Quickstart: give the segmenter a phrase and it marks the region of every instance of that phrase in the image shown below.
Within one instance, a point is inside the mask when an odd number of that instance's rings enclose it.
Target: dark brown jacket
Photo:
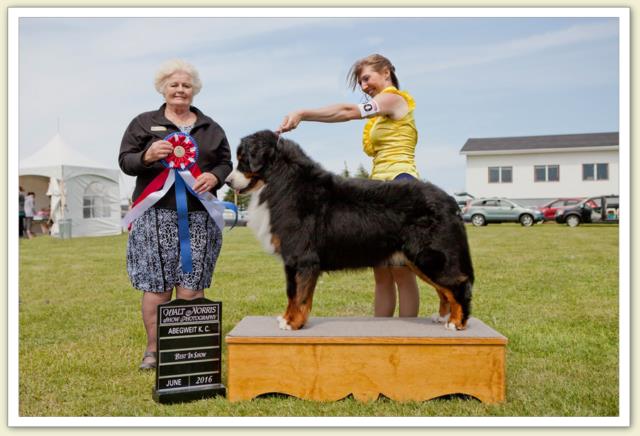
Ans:
[[[146,166],[142,161],[142,157],[153,142],[164,139],[168,134],[180,131],[177,127],[164,116],[165,103],[158,110],[143,113],[134,118],[126,130],[122,139],[119,157],[119,165],[124,173],[136,177],[136,183],[132,198],[134,202],[149,183],[166,168],[158,161]],[[192,106],[190,110],[197,115],[197,119],[190,133],[198,145],[198,157],[196,162],[203,172],[212,172],[220,183],[209,191],[215,195],[232,169],[231,154],[229,145],[224,131],[217,123],[196,108]],[[174,188],[172,187],[164,197],[156,203],[154,207],[176,210]],[[189,210],[205,210],[200,201],[187,192]]]

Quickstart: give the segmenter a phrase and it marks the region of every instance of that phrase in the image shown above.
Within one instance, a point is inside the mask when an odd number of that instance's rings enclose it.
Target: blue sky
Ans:
[[[419,138],[416,156],[420,176],[452,192],[465,189],[465,159],[458,152],[468,138],[618,131],[619,127],[618,19],[612,18],[425,18],[20,18],[19,51],[20,157],[25,158],[42,146],[56,133],[59,117],[62,137],[81,153],[106,166],[116,167],[119,144],[125,128],[136,114],[159,107],[163,99],[152,86],[156,68],[167,59],[182,58],[197,66],[205,86],[193,103],[224,127],[234,152],[241,137],[264,128],[275,129],[286,113],[297,108],[321,106],[339,102],[361,102],[362,94],[347,88],[346,75],[353,61],[377,51],[394,62],[401,86],[416,98],[416,116]],[[347,165],[352,172],[361,164],[369,170],[371,162],[361,149],[362,120],[338,124],[304,123],[285,136],[297,142],[327,169],[338,173]]]

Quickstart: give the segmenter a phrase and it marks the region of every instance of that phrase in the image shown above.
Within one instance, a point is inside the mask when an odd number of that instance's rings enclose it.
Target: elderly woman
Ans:
[[[178,216],[175,189],[173,185],[164,195],[132,223],[127,249],[127,270],[133,287],[142,291],[142,317],[147,337],[147,343],[140,369],[152,369],[156,367],[157,354],[156,343],[157,305],[170,301],[175,287],[176,298],[189,300],[204,297],[204,289],[209,287],[222,242],[222,233],[198,198],[186,189],[186,202],[188,210],[188,229],[191,251],[191,273],[181,266]],[[232,169],[229,144],[221,126],[192,105],[193,98],[200,90],[202,86],[198,73],[192,65],[180,60],[166,62],[155,76],[155,88],[163,97],[165,102],[158,110],[142,113],[134,118],[124,133],[119,154],[119,165],[123,172],[136,177],[134,200],[141,196],[146,187],[164,170],[163,160],[174,152],[173,144],[164,139],[170,134],[182,132],[191,136],[199,147],[196,162],[202,173],[196,178],[192,190],[199,195],[208,191],[215,195]]]
[[[303,121],[312,121],[330,123],[364,119],[368,119],[363,130],[363,150],[374,159],[370,178],[384,181],[419,178],[415,161],[415,152],[418,136],[414,118],[415,101],[409,93],[400,90],[399,82],[393,65],[390,60],[380,54],[373,54],[355,62],[349,71],[349,81],[353,90],[359,87],[369,100],[362,104],[336,104],[320,108],[297,110],[287,114],[278,129],[279,133],[295,129]],[[375,290],[374,315],[378,317],[392,317],[396,307],[396,288],[399,302],[399,317],[417,317],[419,310],[419,291],[415,275],[402,261],[388,264],[380,265],[374,268]]]

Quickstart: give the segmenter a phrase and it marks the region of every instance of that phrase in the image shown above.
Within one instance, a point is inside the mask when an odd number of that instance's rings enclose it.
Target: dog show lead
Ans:
[[[374,159],[370,178],[376,180],[419,179],[415,161],[415,152],[418,136],[414,118],[415,101],[409,93],[400,90],[399,82],[393,65],[385,56],[374,54],[357,61],[351,68],[348,75],[350,87],[354,90],[358,86],[370,100],[362,104],[337,104],[315,109],[305,109],[293,111],[286,116],[276,132],[281,133],[295,129],[301,121],[312,121],[330,123],[369,118],[363,129],[363,148],[366,154]],[[374,315],[378,317],[389,317],[394,315],[396,304],[396,285],[399,299],[399,317],[417,317],[419,309],[419,291],[415,274],[401,261],[392,260],[384,264],[374,267],[375,289]],[[441,304],[448,304],[445,297],[439,293]]]
[[[224,205],[216,199],[216,193],[232,169],[230,148],[224,130],[214,121],[190,104],[202,86],[197,70],[192,65],[180,60],[166,62],[158,71],[155,78],[155,89],[163,95],[165,102],[158,110],[142,113],[133,119],[124,133],[119,154],[119,165],[124,173],[136,177],[133,206],[123,221],[124,226],[131,225],[127,246],[127,271],[133,287],[142,291],[142,317],[147,337],[147,342],[140,369],[153,369],[157,366],[156,332],[157,322],[156,313],[158,305],[170,301],[175,287],[176,298],[190,300],[204,297],[204,289],[210,287],[213,273],[221,247]]]

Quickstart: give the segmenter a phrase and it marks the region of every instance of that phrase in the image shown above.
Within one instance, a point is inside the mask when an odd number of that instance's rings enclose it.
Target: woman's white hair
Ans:
[[[193,88],[193,95],[198,94],[202,87],[202,83],[199,77],[199,73],[194,66],[181,59],[174,59],[166,62],[159,68],[156,74],[154,83],[156,89],[159,93],[164,94],[164,90],[170,76],[177,72],[183,72],[188,74],[191,76]]]

